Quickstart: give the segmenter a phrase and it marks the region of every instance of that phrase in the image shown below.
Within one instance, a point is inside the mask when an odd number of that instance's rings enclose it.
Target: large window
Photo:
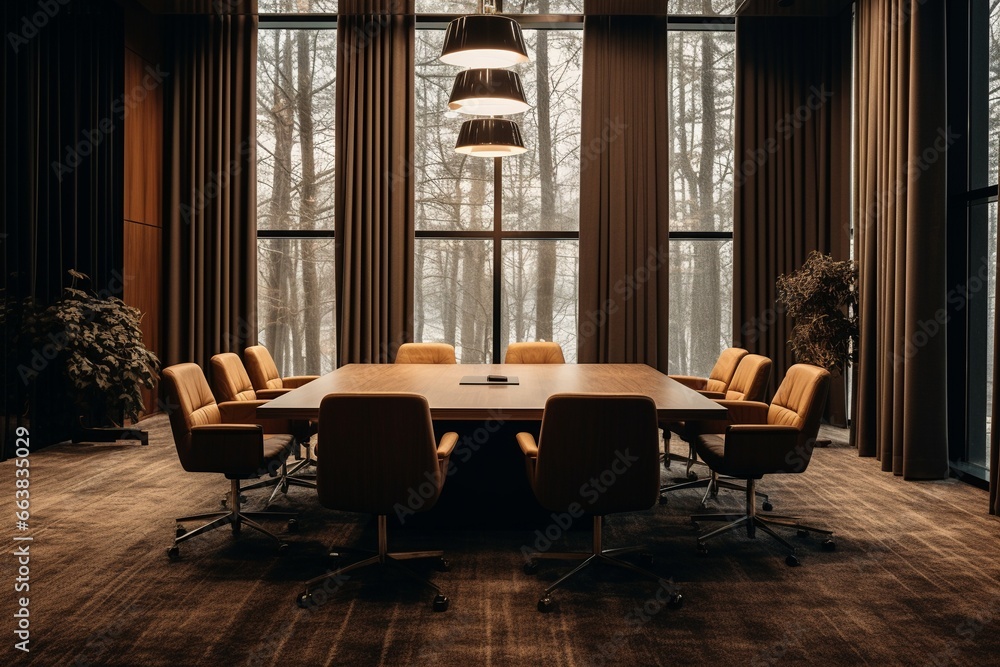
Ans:
[[[671,373],[707,375],[722,349],[731,345],[732,334],[734,103],[735,35],[732,24],[713,25],[713,30],[670,30],[668,42],[671,105],[670,118],[670,238],[670,312],[669,365]]]
[[[453,149],[463,117],[448,112],[447,103],[457,69],[439,62],[443,31],[418,29],[416,49],[416,132],[415,165],[416,212],[415,341],[439,340],[454,344],[460,361],[467,363],[501,361],[509,342],[524,340],[557,340],[571,362],[576,356],[578,259],[580,110],[582,30],[524,30],[532,61],[518,68],[531,109],[517,118],[528,152],[516,157],[494,160],[457,154]]]
[[[258,280],[258,334],[260,342],[268,347],[277,364],[285,375],[330,372],[335,366],[334,255],[334,65],[336,61],[336,34],[334,29],[269,29],[262,26],[258,40],[257,96]],[[297,2],[294,6],[306,11],[310,2]]]

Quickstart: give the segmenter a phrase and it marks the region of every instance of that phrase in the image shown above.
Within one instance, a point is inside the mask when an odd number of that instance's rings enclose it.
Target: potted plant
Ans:
[[[138,438],[145,444],[146,439],[131,429],[121,429],[126,420],[137,421],[144,407],[142,389],[153,389],[161,365],[156,355],[145,348],[140,324],[141,312],[114,296],[97,294],[77,288],[77,281],[89,280],[86,275],[70,269],[71,284],[57,301],[46,307],[27,307],[24,320],[24,335],[33,345],[33,358],[26,361],[36,376],[51,361],[54,367],[61,369],[79,414],[81,428],[113,427],[111,436]],[[101,439],[92,433],[88,433],[88,439]]]
[[[859,339],[858,316],[857,266],[853,260],[838,261],[817,251],[812,251],[803,265],[793,273],[780,276],[777,281],[777,301],[796,322],[787,341],[797,361],[823,367],[836,376],[845,372],[848,362],[856,361]]]

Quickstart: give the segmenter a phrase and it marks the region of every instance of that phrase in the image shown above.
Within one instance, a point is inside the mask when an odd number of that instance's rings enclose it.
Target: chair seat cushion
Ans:
[[[721,434],[703,434],[698,436],[694,443],[696,451],[703,461],[713,470],[722,474],[728,474],[720,468],[724,468],[725,448],[725,436]]]
[[[263,453],[265,466],[273,461],[283,462],[291,453],[293,444],[296,441],[292,435],[284,434],[265,434],[263,445]]]

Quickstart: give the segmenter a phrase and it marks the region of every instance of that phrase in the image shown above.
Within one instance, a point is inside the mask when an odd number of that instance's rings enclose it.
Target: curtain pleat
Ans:
[[[993,363],[991,380],[993,389],[991,396],[990,429],[990,479],[989,483],[990,497],[989,509],[991,514],[1000,515],[1000,459],[1000,428],[997,427],[1000,416],[1000,393],[997,389],[1000,385],[1000,335],[997,334],[1000,323],[1000,290],[995,290],[994,319]],[[998,264],[994,271],[994,281],[1000,274],[1000,252],[997,256]],[[994,165],[995,170],[1000,165]],[[997,213],[1000,214],[1000,206]]]
[[[734,227],[733,344],[773,359],[772,388],[778,384],[795,360],[787,345],[793,322],[776,309],[776,282],[779,276],[796,271],[814,249],[840,260],[849,258],[850,210],[850,14],[825,19],[744,17],[738,18],[736,56],[736,157]],[[844,424],[845,382],[840,378],[831,392],[831,419]]]
[[[415,241],[414,184],[411,165],[414,147],[414,70],[415,20],[411,2],[353,0],[342,2],[338,25],[336,141],[336,233],[338,352],[339,364],[390,362],[399,345],[412,339],[414,304],[414,263]]]
[[[220,352],[239,351],[256,342],[256,184],[255,173],[257,16],[213,16],[178,17],[173,25],[173,73],[172,102],[168,104],[170,133],[169,202],[165,275],[167,314],[165,321],[166,348],[165,365],[193,361],[207,368],[211,356]]]
[[[668,248],[669,211],[667,54],[665,17],[587,16],[584,29],[580,234],[580,279],[579,360],[584,363],[644,363],[667,372],[669,277]]]
[[[860,455],[878,457],[883,469],[908,479],[938,479],[948,476],[946,316],[946,151],[951,140],[942,85],[945,80],[945,1],[863,0],[857,4],[855,195],[855,244],[859,267],[861,337],[857,387],[856,440]]]

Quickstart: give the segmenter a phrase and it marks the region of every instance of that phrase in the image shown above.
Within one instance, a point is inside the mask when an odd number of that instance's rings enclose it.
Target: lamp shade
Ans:
[[[447,29],[440,60],[448,64],[474,68],[502,68],[529,61],[520,26],[516,21],[504,16],[493,14],[476,14],[461,17],[451,21]]]
[[[456,146],[456,151],[464,154],[481,157],[506,157],[520,154],[526,151],[517,124],[511,120],[496,118],[479,118],[464,122],[461,127]]]
[[[484,116],[500,116],[521,113],[529,109],[519,75],[515,72],[501,69],[472,69],[462,71],[457,75],[449,101],[449,109],[465,114]]]

